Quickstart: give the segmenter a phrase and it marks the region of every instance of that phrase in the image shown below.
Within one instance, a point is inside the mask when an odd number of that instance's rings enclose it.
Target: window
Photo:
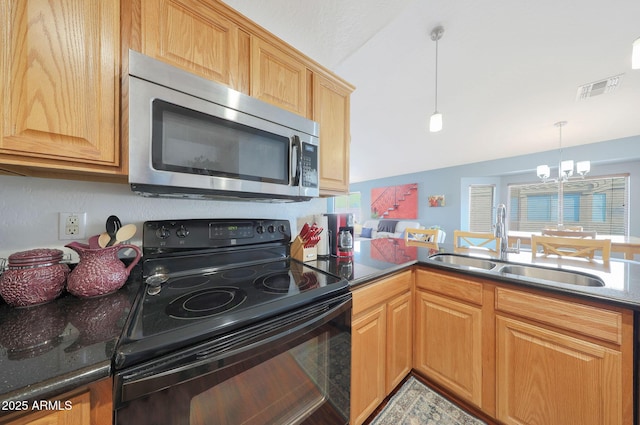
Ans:
[[[594,194],[592,208],[592,220],[604,223],[606,220],[606,195],[602,193],[597,193],[599,194]]]
[[[572,180],[562,183],[562,206],[563,224],[567,226],[582,226],[584,230],[595,231],[599,234],[614,235],[626,235],[628,230],[628,174],[618,176],[590,178]],[[559,219],[558,214],[558,195],[560,187],[558,182],[509,185],[510,219],[510,230],[538,232],[544,227],[557,225]]]
[[[361,192],[353,192],[345,195],[334,197],[334,213],[352,213],[356,223],[361,223]]]
[[[469,188],[469,231],[474,232],[492,232],[493,217],[492,213],[493,209],[495,189],[495,185],[471,185]]]

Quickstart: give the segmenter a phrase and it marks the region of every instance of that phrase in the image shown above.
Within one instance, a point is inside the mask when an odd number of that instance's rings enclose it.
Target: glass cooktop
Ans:
[[[210,338],[282,313],[349,290],[348,281],[317,270],[289,258],[280,260],[206,273],[187,274],[173,277],[160,285],[159,291],[143,288],[144,292],[139,296],[121,343],[122,353],[128,357],[127,363],[144,358],[147,352],[155,355]]]

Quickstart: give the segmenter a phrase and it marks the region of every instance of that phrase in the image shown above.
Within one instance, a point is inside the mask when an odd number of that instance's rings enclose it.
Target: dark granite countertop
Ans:
[[[111,375],[111,363],[115,347],[141,283],[141,271],[139,265],[133,269],[127,284],[116,293],[92,299],[79,299],[67,294],[48,304],[24,309],[15,309],[0,301],[0,401],[32,401],[46,399]],[[437,251],[417,246],[406,246],[403,239],[356,240],[354,256],[349,262],[334,258],[320,259],[305,264],[348,279],[352,288],[416,265],[452,270],[522,286],[533,287],[616,304],[640,311],[640,262],[613,260],[607,266],[600,262],[580,259],[532,258],[530,252],[509,255],[509,262],[580,271],[599,276],[605,283],[605,287],[586,287],[525,278],[462,266],[448,265],[429,258],[432,254],[453,252],[453,247],[445,244]],[[488,258],[478,252],[478,258]],[[12,412],[0,411],[1,416]]]
[[[0,299],[0,404],[7,405],[5,401],[34,401],[47,399],[111,375],[111,363],[115,347],[140,285],[141,279],[141,267],[135,266],[127,282],[118,292],[96,298],[80,299],[66,293],[51,303],[27,308],[12,308]],[[0,409],[0,417],[12,412]]]
[[[435,254],[454,253],[453,245],[441,244],[438,251],[422,247],[405,245],[404,239],[388,239],[356,240],[352,262],[334,258],[322,259],[305,263],[311,266],[347,278],[353,288],[389,274],[403,270],[415,264],[446,270],[458,271],[467,274],[491,279],[511,284],[551,291],[593,300],[599,300],[640,311],[640,262],[613,259],[606,265],[602,261],[577,258],[537,257],[533,259],[530,251],[523,250],[518,254],[508,254],[507,262],[586,273],[599,277],[606,285],[602,287],[590,287],[503,274],[498,271],[500,267],[490,271],[442,263],[429,258]],[[468,255],[480,258],[490,258],[494,262],[501,263],[480,251]]]

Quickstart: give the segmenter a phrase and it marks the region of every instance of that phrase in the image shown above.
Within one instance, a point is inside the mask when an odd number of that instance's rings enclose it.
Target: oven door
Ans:
[[[164,423],[197,425],[202,424],[232,425],[249,424],[348,424],[350,393],[351,323],[351,294],[346,294],[338,298],[320,302],[188,349],[118,372],[115,376],[115,423],[140,425]]]

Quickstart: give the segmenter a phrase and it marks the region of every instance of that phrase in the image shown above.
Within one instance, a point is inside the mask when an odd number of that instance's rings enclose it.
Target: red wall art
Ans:
[[[417,183],[407,184],[371,189],[371,217],[383,219],[387,218],[410,219],[415,219],[418,215],[418,187]]]

